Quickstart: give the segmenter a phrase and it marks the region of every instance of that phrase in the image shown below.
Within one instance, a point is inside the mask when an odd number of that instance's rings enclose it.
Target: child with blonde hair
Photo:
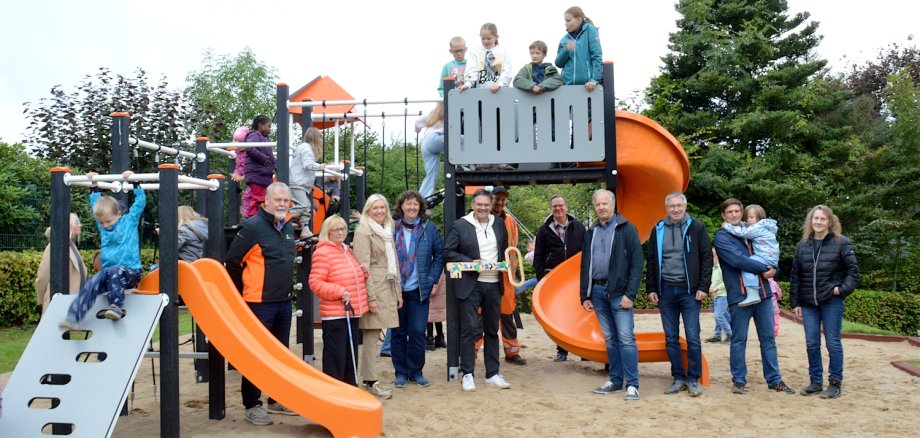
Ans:
[[[750,258],[761,263],[774,268],[778,267],[778,263],[780,247],[776,236],[778,229],[776,220],[767,218],[765,211],[760,205],[752,204],[746,207],[744,211],[743,222],[735,227],[728,223],[723,223],[722,228],[734,236],[752,241],[754,254]],[[738,305],[743,307],[750,306],[761,302],[760,275],[751,273],[743,272],[742,276],[744,285],[745,299]]]
[[[466,79],[459,87],[461,91],[471,87],[482,88],[489,88],[493,93],[498,92],[500,88],[511,86],[514,73],[508,52],[504,48],[499,46],[497,27],[494,23],[485,23],[480,30],[480,35],[482,46],[473,50],[470,55],[465,72]]]
[[[290,181],[291,197],[294,205],[290,212],[294,218],[299,218],[299,223],[301,227],[301,238],[308,238],[313,236],[310,224],[313,209],[312,198],[312,191],[316,178],[316,172],[325,170],[325,164],[321,164],[316,161],[316,156],[322,156],[323,146],[323,139],[322,132],[311,125],[304,133],[303,142],[295,148],[290,165]]]

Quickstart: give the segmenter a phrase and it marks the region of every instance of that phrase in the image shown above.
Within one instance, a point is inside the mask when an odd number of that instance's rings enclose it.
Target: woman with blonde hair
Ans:
[[[86,268],[78,249],[74,241],[78,239],[81,233],[81,222],[79,218],[75,213],[70,213],[70,245],[69,258],[70,262],[68,266],[69,278],[68,294],[77,294],[86,279]],[[43,314],[50,303],[51,296],[50,289],[50,256],[51,248],[49,243],[44,249],[34,282],[37,296],[37,301],[41,304]],[[50,227],[45,230],[45,236],[50,238]]]
[[[377,343],[382,330],[399,326],[397,309],[402,306],[399,268],[393,233],[393,223],[387,199],[382,194],[374,194],[367,198],[358,226],[354,234],[353,243],[355,257],[370,273],[367,281],[368,313],[361,318],[360,325],[364,342],[361,355],[360,371],[361,377],[368,391],[382,399],[389,399],[392,395],[391,389],[380,386],[375,360],[377,355]]]
[[[860,276],[855,253],[848,238],[842,235],[840,221],[827,205],[818,205],[809,210],[803,225],[803,238],[797,245],[793,261],[789,297],[795,314],[802,319],[805,334],[810,384],[800,392],[806,396],[820,393],[822,398],[837,398],[841,393],[844,357],[841,336],[844,301],[856,288]],[[821,334],[823,330],[829,361],[828,371],[829,385],[825,390],[823,386],[823,371],[821,345]]]
[[[422,154],[425,168],[425,176],[420,186],[419,191],[424,199],[430,196],[434,193],[436,182],[440,175],[441,152],[443,153],[445,144],[444,135],[444,127],[443,120],[444,116],[443,103],[439,101],[434,108],[427,116],[421,117],[416,121],[415,126],[416,134],[425,129],[425,133],[421,145]]]
[[[357,379],[354,368],[358,355],[358,319],[368,311],[366,284],[368,276],[367,270],[356,260],[350,248],[344,242],[347,236],[348,230],[346,222],[337,214],[324,219],[319,236],[319,241],[313,253],[312,264],[309,280],[310,288],[319,300],[319,312],[322,323],[323,343],[322,369],[324,373],[346,383],[357,385]]]

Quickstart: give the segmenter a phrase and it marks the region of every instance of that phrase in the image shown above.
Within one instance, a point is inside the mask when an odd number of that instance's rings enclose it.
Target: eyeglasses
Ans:
[[[336,233],[345,233],[347,232],[347,228],[340,227],[338,228],[334,228],[330,230],[331,232]]]
[[[458,54],[466,52],[468,50],[465,48],[461,49],[449,49],[450,54],[451,53]]]

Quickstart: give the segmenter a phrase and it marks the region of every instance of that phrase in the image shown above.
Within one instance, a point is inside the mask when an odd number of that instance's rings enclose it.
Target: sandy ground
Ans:
[[[387,437],[448,436],[456,437],[491,436],[608,436],[616,433],[631,436],[685,436],[702,432],[718,432],[741,436],[914,436],[920,428],[920,380],[890,366],[889,361],[920,358],[920,349],[905,342],[888,343],[843,339],[846,358],[843,397],[832,400],[769,392],[762,377],[757,342],[752,340],[748,347],[749,391],[744,395],[731,394],[727,345],[704,343],[704,354],[710,363],[712,384],[700,398],[689,398],[686,393],[664,396],[663,391],[671,382],[668,363],[642,363],[639,368],[641,401],[625,403],[622,392],[604,396],[595,395],[590,390],[606,380],[602,365],[570,359],[561,363],[554,363],[555,347],[531,315],[523,315],[525,328],[520,333],[528,363],[524,367],[502,363],[501,371],[513,387],[505,391],[485,386],[479,376],[475,393],[463,393],[458,382],[446,382],[446,355],[443,349],[428,353],[425,374],[434,382],[428,389],[410,385],[403,389],[394,389],[394,398],[384,402],[384,432]],[[231,436],[297,436],[324,437],[332,434],[305,418],[276,416],[274,426],[254,427],[242,419],[238,372],[227,373],[227,416],[223,421],[207,420],[207,384],[195,384],[191,360],[181,361],[181,434],[188,437]],[[119,419],[114,437],[159,437],[159,405],[152,383],[150,359],[146,359],[137,376],[131,415]],[[778,343],[780,366],[786,383],[797,389],[807,384],[807,365],[802,327],[788,320],[783,320]],[[636,331],[661,331],[658,314],[636,316]],[[379,358],[384,382],[392,383],[393,373],[389,359]],[[711,335],[713,326],[711,314],[703,314],[703,335]],[[317,354],[321,354],[320,334],[317,330]],[[476,374],[483,374],[479,360]]]

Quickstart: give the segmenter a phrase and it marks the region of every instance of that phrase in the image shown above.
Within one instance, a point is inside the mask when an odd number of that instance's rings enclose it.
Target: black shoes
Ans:
[[[802,389],[800,393],[805,396],[813,395],[818,394],[823,392],[823,387],[821,383],[812,383],[806,387]]]
[[[780,382],[774,385],[768,385],[768,388],[773,390],[777,392],[783,392],[787,394],[794,394],[795,390],[789,387],[782,381],[780,381]]]
[[[821,398],[826,399],[833,399],[839,397],[841,394],[841,380],[834,378],[829,378],[829,385],[827,389],[821,393]]]

